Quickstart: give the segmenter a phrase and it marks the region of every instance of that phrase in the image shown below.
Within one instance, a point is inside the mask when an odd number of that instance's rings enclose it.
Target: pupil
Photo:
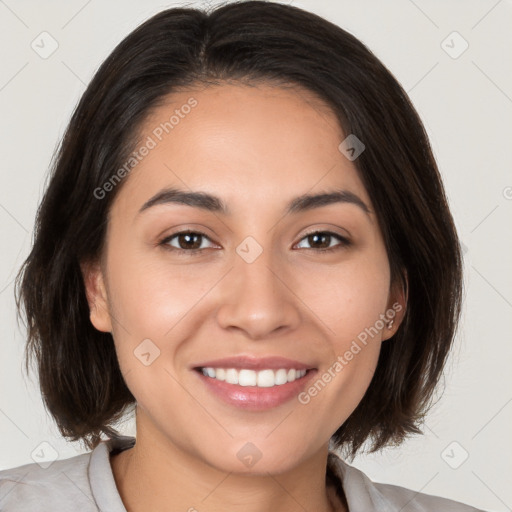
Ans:
[[[197,235],[189,233],[188,234],[184,234],[180,235],[180,245],[182,245],[181,242],[184,238],[186,240],[184,249],[185,248],[191,249],[189,248],[195,249],[200,247],[200,243],[198,244],[191,244],[195,246],[191,247],[190,245],[190,241],[193,237],[198,238],[198,235]]]
[[[310,239],[309,242],[313,246],[315,242],[312,243],[312,240],[318,241],[316,240],[320,239],[324,239],[329,238],[330,235],[320,234],[314,234],[309,236]],[[328,247],[329,243],[325,244],[324,242],[323,246]]]

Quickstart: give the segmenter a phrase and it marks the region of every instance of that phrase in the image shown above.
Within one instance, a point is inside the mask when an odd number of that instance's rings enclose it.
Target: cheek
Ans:
[[[332,415],[330,436],[342,424],[346,421],[361,401],[369,386],[375,372],[380,351],[380,339],[375,338],[371,344],[365,345],[359,342],[352,344],[343,353],[338,356],[335,364],[330,367],[328,372],[331,377],[331,382],[327,385],[333,387],[327,394],[322,406],[324,411],[328,411]]]
[[[139,338],[143,337],[161,339],[191,311],[205,294],[218,282],[217,267],[187,264],[185,257],[182,264],[169,264],[162,249],[150,249],[154,253],[149,257],[150,251],[126,246],[126,249],[117,251],[110,259],[110,285],[115,317],[124,328],[122,336],[128,332]]]
[[[333,424],[341,424],[355,408],[368,388],[378,362],[384,325],[381,315],[385,313],[388,300],[389,282],[389,273],[386,254],[375,251],[373,258],[355,258],[345,264],[334,267],[330,273],[309,271],[309,282],[315,283],[314,292],[309,291],[304,287],[301,293],[304,300],[318,316],[326,329],[330,345],[330,355],[313,385],[312,394],[321,394],[322,387],[329,388],[323,399],[323,406],[339,413]]]
[[[380,317],[385,311],[388,300],[389,288],[389,272],[386,254],[377,253],[370,258],[362,257],[354,257],[337,265],[333,265],[329,271],[317,265],[303,270],[303,277],[297,280],[294,291],[315,314],[325,327],[334,347],[340,352],[345,350],[346,342],[371,329],[377,324],[377,329],[382,330],[382,322],[378,322]]]

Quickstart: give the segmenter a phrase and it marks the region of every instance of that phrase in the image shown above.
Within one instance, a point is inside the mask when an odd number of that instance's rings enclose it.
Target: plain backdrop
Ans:
[[[321,15],[357,36],[381,59],[405,88],[422,117],[432,143],[465,252],[465,303],[455,350],[447,368],[444,394],[427,418],[424,435],[412,438],[399,447],[373,455],[360,456],[352,463],[377,481],[392,483],[470,503],[485,510],[506,511],[512,508],[512,442],[511,438],[512,408],[511,336],[512,322],[511,220],[512,216],[512,2],[508,0],[394,0],[390,1],[322,0],[286,1]],[[92,0],[46,1],[0,0],[0,106],[1,110],[0,239],[0,470],[34,461],[31,455],[43,443],[49,443],[62,459],[84,452],[79,444],[65,441],[43,408],[36,376],[26,377],[22,370],[25,332],[16,324],[13,279],[30,249],[35,213],[42,195],[49,162],[73,109],[96,69],[113,49],[135,27],[160,10],[177,5],[206,7],[217,2],[168,2],[125,0],[102,2]],[[57,42],[56,50],[45,58],[32,48],[40,36]],[[123,427],[127,434],[134,435],[133,421]]]

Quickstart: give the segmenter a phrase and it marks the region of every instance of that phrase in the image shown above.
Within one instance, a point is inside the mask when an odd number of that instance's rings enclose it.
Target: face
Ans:
[[[285,471],[319,452],[360,402],[375,371],[381,343],[397,330],[400,314],[396,314],[392,330],[384,327],[384,314],[395,313],[403,297],[391,294],[389,263],[373,207],[353,163],[337,148],[345,137],[334,115],[304,90],[224,85],[175,93],[147,118],[141,131],[139,154],[145,154],[130,172],[111,208],[103,265],[84,267],[92,323],[98,330],[112,332],[120,366],[128,386],[137,401],[137,436],[151,432],[151,437],[224,471],[261,473]],[[202,193],[193,200],[177,194],[146,204],[154,196],[171,187],[185,193]],[[296,199],[307,195],[332,194],[343,192],[329,201]],[[245,465],[248,456],[258,462]]]

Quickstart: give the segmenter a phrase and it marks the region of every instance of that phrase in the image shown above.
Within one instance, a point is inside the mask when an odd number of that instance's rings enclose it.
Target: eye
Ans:
[[[346,238],[342,236],[332,232],[328,231],[316,231],[310,233],[305,236],[302,240],[307,240],[308,243],[314,245],[321,245],[324,247],[314,247],[311,249],[321,252],[329,252],[341,249],[350,246],[351,242]],[[337,239],[340,243],[331,247],[330,243],[334,240],[332,239]]]
[[[206,248],[202,242],[205,240],[210,240],[206,234],[200,232],[190,231],[183,231],[170,235],[162,240],[157,244],[167,250],[174,251],[183,254],[187,253],[191,255],[201,252]],[[312,247],[307,250],[315,250],[318,252],[329,252],[342,249],[351,245],[351,242],[346,238],[333,232],[327,231],[316,231],[308,234],[300,240],[306,240]],[[330,243],[337,239],[339,243],[333,246]]]
[[[192,253],[193,254],[201,251],[205,248],[201,242],[204,239],[209,239],[209,237],[203,233],[191,231],[182,231],[169,236],[160,241],[158,245],[162,246],[168,250]],[[175,238],[178,246],[172,245],[170,242],[174,240]]]

